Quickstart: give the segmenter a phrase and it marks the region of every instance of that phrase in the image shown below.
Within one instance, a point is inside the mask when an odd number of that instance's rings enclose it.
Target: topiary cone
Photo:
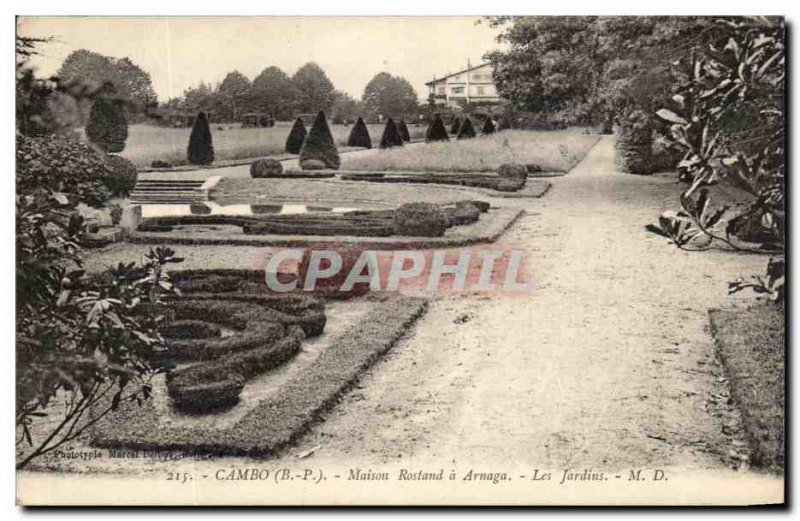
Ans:
[[[470,119],[465,118],[463,122],[460,126],[457,137],[457,139],[463,139],[474,138],[476,135]]]
[[[190,136],[187,154],[189,163],[195,165],[205,165],[213,163],[214,159],[214,152],[211,133],[207,116],[204,112],[199,112],[195,120]]]
[[[403,147],[403,140],[392,118],[389,118],[386,123],[382,136],[380,144],[380,148],[383,149],[395,147]]]
[[[397,129],[401,137],[404,142],[410,142],[410,134],[407,126],[404,120],[400,120],[399,126],[397,124]]]
[[[298,117],[295,121],[286,140],[285,151],[291,154],[299,154],[307,134],[307,132],[302,120]]]
[[[450,132],[452,135],[457,135],[460,129],[460,127],[461,123],[459,118],[456,118],[453,123],[451,127]]]
[[[449,141],[449,136],[440,115],[436,114],[433,120],[426,131],[426,142],[443,141]]]
[[[311,160],[318,160],[323,162],[327,168],[336,170],[339,169],[341,163],[337,148],[330,131],[324,112],[320,111],[316,117],[311,129],[304,141],[301,149],[299,158],[301,165],[304,161]]]
[[[128,134],[128,127],[123,108],[120,104],[104,97],[99,97],[95,101],[91,109],[88,123],[86,129],[86,134],[89,141],[108,153],[118,153],[123,151]]]
[[[370,149],[371,147],[371,139],[366,125],[361,117],[359,117],[352,129],[349,135],[347,145],[353,147],[360,147]]]
[[[492,120],[490,117],[487,117],[483,125],[482,132],[484,134],[490,134],[494,133],[496,129]]]

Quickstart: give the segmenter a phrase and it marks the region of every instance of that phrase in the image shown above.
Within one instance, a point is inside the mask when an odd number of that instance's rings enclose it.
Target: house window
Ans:
[[[451,93],[454,95],[464,94],[464,87],[452,87]]]
[[[478,87],[477,88],[477,95],[481,96],[485,95],[485,88],[481,86],[480,86]]]

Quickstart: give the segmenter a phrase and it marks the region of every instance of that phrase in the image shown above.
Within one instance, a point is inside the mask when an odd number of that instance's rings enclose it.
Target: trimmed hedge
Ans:
[[[399,132],[395,123],[392,118],[388,118],[383,131],[379,148],[384,149],[403,146],[403,140]]]
[[[359,117],[351,130],[348,138],[347,145],[351,147],[359,147],[369,149],[371,150],[372,144],[368,129],[361,116]]]
[[[525,180],[520,178],[509,179],[495,175],[465,175],[455,174],[399,175],[387,176],[383,174],[342,174],[340,179],[345,180],[384,183],[402,183],[435,184],[453,185],[488,189],[506,192],[516,192],[525,186]]]
[[[457,135],[457,139],[465,139],[474,138],[476,135],[474,128],[470,119],[466,117],[463,122],[460,126]]]
[[[442,237],[449,225],[447,217],[440,206],[430,203],[418,202],[420,203],[408,203],[401,206],[395,211],[393,226],[394,232],[398,235],[430,237]]]
[[[653,130],[651,118],[641,110],[634,110],[622,121],[619,130],[617,144],[618,158],[621,169],[625,172],[640,175],[646,175],[652,173]]]
[[[106,153],[118,153],[124,150],[128,134],[128,126],[124,110],[121,102],[103,97],[97,97],[92,106],[85,132],[89,141],[97,146]]]
[[[357,380],[359,376],[396,343],[426,309],[427,301],[416,298],[393,298],[379,303],[355,326],[333,340],[331,344],[305,371],[301,372],[230,427],[216,428],[199,425],[191,426],[164,426],[151,402],[141,407],[127,402],[92,428],[92,443],[98,446],[150,450],[175,450],[239,456],[264,457],[272,456],[296,440],[316,421],[321,418],[321,413],[335,405],[339,397]]]
[[[106,177],[105,182],[106,186],[113,195],[126,196],[136,187],[138,173],[136,166],[130,161],[120,156],[114,155],[108,155],[105,159],[109,166],[110,174]]]
[[[526,179],[529,173],[528,168],[524,165],[516,163],[506,163],[499,166],[498,171],[497,170],[499,176],[506,178],[519,178]]]
[[[449,136],[440,115],[436,114],[433,120],[426,131],[426,142],[445,141],[449,141]]]
[[[168,339],[186,339],[209,338],[220,338],[222,333],[221,327],[217,325],[201,320],[188,319],[186,320],[176,320],[171,322],[162,328],[161,332],[162,336]]]
[[[307,135],[307,131],[301,118],[298,117],[295,121],[286,140],[285,151],[290,154],[299,154],[302,148],[303,143]]]
[[[482,129],[482,133],[486,135],[491,134],[493,134],[496,130],[495,126],[491,118],[487,117],[484,122]]]
[[[408,127],[404,120],[400,120],[399,124],[397,124],[397,130],[403,142],[410,142],[410,135]]]
[[[444,209],[448,222],[451,226],[456,225],[461,225],[470,224],[478,221],[481,212],[478,207],[470,202],[466,202],[464,203],[458,204],[454,207]]]
[[[320,111],[317,115],[310,131],[304,141],[301,149],[299,158],[301,165],[308,160],[318,160],[324,163],[327,169],[338,170],[341,163],[337,148],[328,126],[324,112]]]
[[[323,161],[315,159],[308,159],[306,160],[300,161],[301,170],[308,171],[319,171],[327,169],[327,165]]]
[[[193,165],[207,165],[214,162],[214,153],[212,137],[207,116],[204,112],[199,112],[196,117],[190,136],[187,152],[188,162]]]
[[[277,176],[283,173],[283,166],[279,161],[269,158],[262,158],[253,162],[250,167],[250,176],[253,178],[268,178]]]

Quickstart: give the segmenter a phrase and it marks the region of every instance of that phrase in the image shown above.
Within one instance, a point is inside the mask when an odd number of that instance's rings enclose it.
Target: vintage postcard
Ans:
[[[24,505],[784,505],[785,443],[786,24],[782,16],[694,16],[16,17],[16,499]]]

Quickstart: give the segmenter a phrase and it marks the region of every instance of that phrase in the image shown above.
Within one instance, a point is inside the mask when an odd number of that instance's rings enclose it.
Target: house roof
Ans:
[[[476,69],[481,68],[487,65],[490,65],[490,62],[484,62],[484,63],[447,75],[440,78],[435,78],[431,81],[424,84],[428,86],[451,77],[471,71]]]

